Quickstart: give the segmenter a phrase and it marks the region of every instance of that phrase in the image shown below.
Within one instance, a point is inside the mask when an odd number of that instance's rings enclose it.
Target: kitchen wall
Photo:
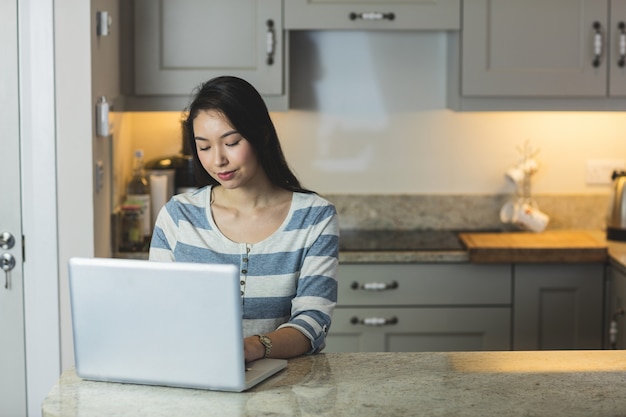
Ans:
[[[585,180],[586,161],[592,159],[626,159],[626,114],[617,112],[456,112],[446,109],[446,35],[441,33],[387,32],[303,32],[291,32],[290,111],[272,113],[288,160],[306,186],[325,194],[499,195],[515,192],[503,173],[521,157],[520,149],[527,140],[538,151],[539,172],[533,177],[532,192],[540,195],[608,195],[611,185],[588,185]],[[143,148],[148,159],[176,153],[180,147],[180,112],[160,113],[124,113],[121,138],[128,154],[136,147]]]

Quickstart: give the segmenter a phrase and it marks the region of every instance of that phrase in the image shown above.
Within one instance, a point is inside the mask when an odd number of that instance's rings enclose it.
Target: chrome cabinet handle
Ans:
[[[11,280],[10,271],[16,266],[16,261],[12,254],[7,253],[3,253],[0,258],[0,267],[5,273],[5,284],[4,289],[11,289]]]
[[[624,22],[620,22],[616,25],[619,30],[619,59],[616,64],[622,69],[626,63],[626,25]]]
[[[597,21],[593,23],[593,27],[595,32],[594,37],[594,58],[592,63],[594,67],[599,67],[601,62],[602,53],[603,45],[602,31],[601,24]]]
[[[351,12],[349,15],[350,20],[357,20],[357,19],[374,21],[385,20],[393,21],[395,18],[395,14],[391,12],[392,13],[374,12],[363,12],[359,13],[355,12]]]
[[[357,317],[352,317],[350,321],[352,325],[356,325],[377,326],[381,326],[394,325],[398,323],[398,318],[394,316],[388,319],[379,317],[373,317],[365,318],[361,319]]]
[[[351,289],[355,290],[378,291],[382,291],[396,289],[399,287],[398,283],[395,281],[388,283],[383,283],[373,282],[365,283],[361,284],[357,282],[353,282],[351,285]]]
[[[267,65],[274,65],[275,45],[276,44],[275,37],[275,28],[273,20],[269,19],[266,23],[267,27],[266,38],[266,57],[267,55],[266,61]]]

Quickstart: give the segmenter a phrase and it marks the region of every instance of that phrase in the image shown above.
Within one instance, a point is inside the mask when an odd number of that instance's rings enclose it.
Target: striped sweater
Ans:
[[[279,229],[263,241],[254,244],[236,243],[224,236],[215,225],[210,208],[211,187],[207,186],[195,191],[174,196],[161,210],[157,218],[149,255],[150,260],[231,264],[236,265],[240,268],[244,337],[256,334],[264,334],[286,326],[297,328],[311,341],[311,353],[319,352],[325,345],[325,338],[331,323],[331,318],[337,299],[338,240],[339,236],[337,214],[334,206],[316,194],[293,193],[290,211]]]

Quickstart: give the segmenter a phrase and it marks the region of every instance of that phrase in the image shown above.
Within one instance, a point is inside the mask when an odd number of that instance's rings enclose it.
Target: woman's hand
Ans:
[[[265,354],[265,347],[260,341],[259,336],[252,336],[244,338],[244,357],[246,362],[251,362],[263,358]]]
[[[295,328],[285,327],[270,333],[266,334],[272,341],[272,347],[269,357],[274,358],[287,359],[299,356],[311,350],[311,344],[310,340]],[[251,362],[265,357],[265,347],[261,342],[257,335],[244,338],[244,357],[246,362]]]

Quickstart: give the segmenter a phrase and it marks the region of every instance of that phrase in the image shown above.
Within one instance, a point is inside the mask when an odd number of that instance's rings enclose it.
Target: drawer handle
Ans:
[[[603,45],[602,28],[600,23],[596,21],[593,24],[593,28],[595,32],[594,37],[594,58],[592,63],[595,68],[599,67],[601,62],[602,53]]]
[[[392,317],[388,319],[379,317],[371,317],[360,319],[357,317],[352,317],[351,324],[355,325],[359,325],[359,324],[367,326],[379,326],[394,325],[398,323],[398,317]]]
[[[351,289],[355,290],[378,291],[383,291],[388,290],[397,289],[399,285],[395,280],[389,283],[385,283],[371,282],[360,284],[357,282],[353,282],[351,285]]]
[[[357,20],[357,19],[373,21],[387,20],[392,21],[396,18],[394,13],[372,12],[365,12],[359,13],[353,12],[349,14],[350,20]]]
[[[275,32],[274,21],[270,19],[266,23],[267,28],[266,37],[266,63],[270,66],[274,64],[274,59],[276,39]]]
[[[626,65],[626,25],[624,22],[620,22],[617,26],[620,32],[619,37],[619,61],[617,61],[617,65],[621,68],[624,68],[624,65]]]

